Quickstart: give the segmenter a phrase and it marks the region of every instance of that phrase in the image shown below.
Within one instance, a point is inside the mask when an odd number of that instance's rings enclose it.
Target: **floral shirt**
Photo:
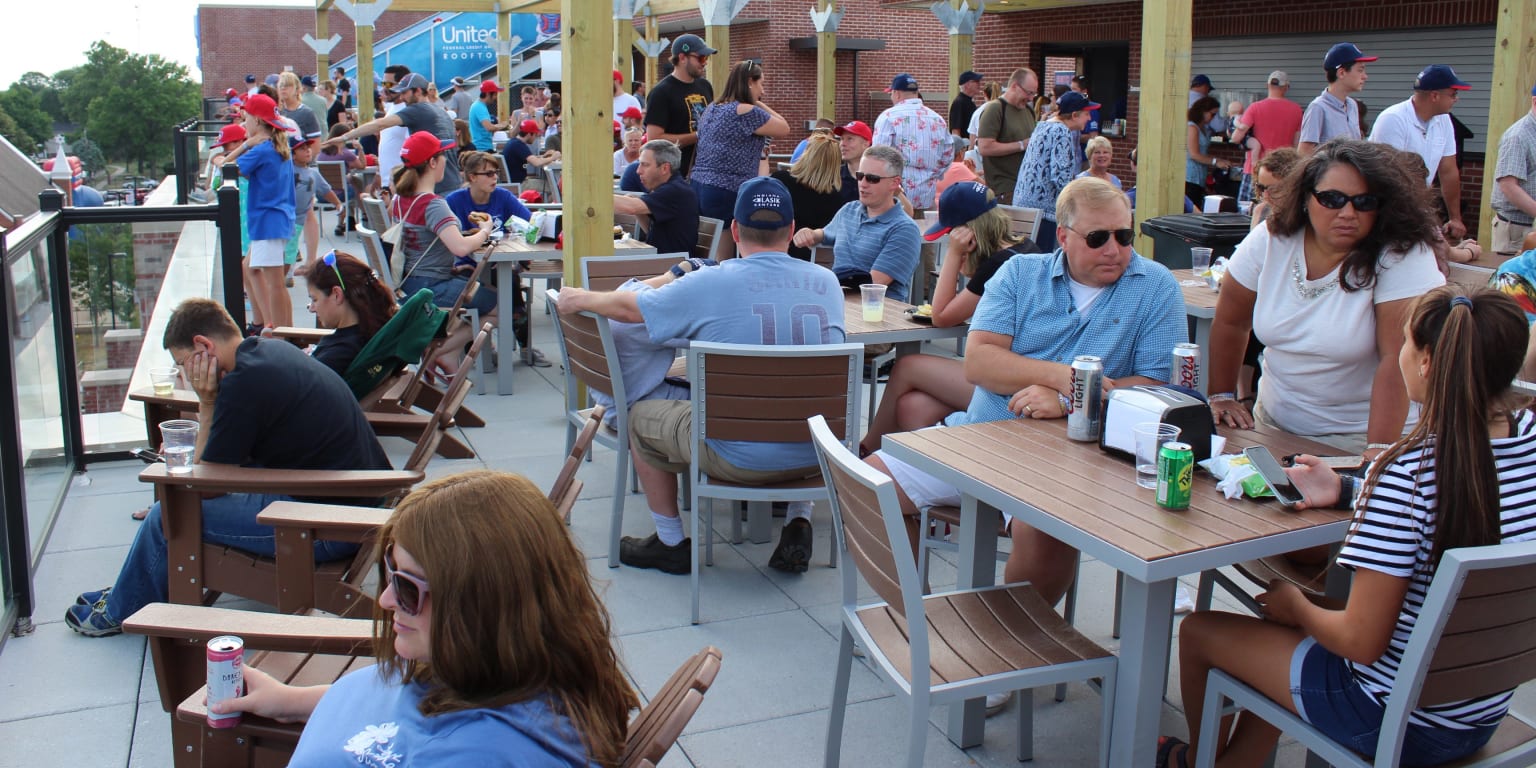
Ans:
[[[920,98],[911,98],[894,105],[879,116],[874,127],[872,144],[889,146],[899,150],[905,161],[902,185],[914,208],[929,209],[935,208],[937,183],[954,158],[954,148],[945,119],[936,112],[925,106]]]
[[[1036,126],[1024,154],[1013,195],[1014,206],[1042,209],[1043,217],[1055,222],[1056,199],[1063,188],[1077,175],[1079,152],[1071,131],[1062,121],[1046,120]]]

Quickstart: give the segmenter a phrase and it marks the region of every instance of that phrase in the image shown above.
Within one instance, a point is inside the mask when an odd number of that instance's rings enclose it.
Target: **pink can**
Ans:
[[[207,702],[209,709],[206,723],[213,728],[229,728],[238,725],[241,720],[241,713],[215,714],[211,708],[215,703],[230,700],[244,695],[243,666],[244,643],[242,638],[230,635],[211,638],[207,644]]]

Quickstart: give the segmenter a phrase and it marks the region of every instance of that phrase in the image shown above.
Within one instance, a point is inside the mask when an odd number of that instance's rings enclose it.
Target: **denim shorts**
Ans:
[[[452,307],[468,283],[468,278],[456,276],[441,280],[413,276],[405,279],[400,287],[408,296],[425,287],[433,292],[434,302],[437,306],[447,308]],[[497,292],[482,282],[467,303],[465,308],[472,308],[483,316],[494,310],[497,305]]]
[[[1340,744],[1368,757],[1375,755],[1385,709],[1356,682],[1346,661],[1318,644],[1314,638],[1307,636],[1295,650],[1290,667],[1290,686],[1293,702],[1302,719]],[[1410,723],[1405,737],[1400,765],[1413,767],[1438,765],[1472,754],[1490,739],[1498,726],[1494,725],[1463,730],[1459,729],[1426,727]]]

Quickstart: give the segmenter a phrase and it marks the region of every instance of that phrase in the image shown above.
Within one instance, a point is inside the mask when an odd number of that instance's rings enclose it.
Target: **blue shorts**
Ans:
[[[1302,719],[1340,744],[1368,757],[1375,755],[1385,709],[1358,684],[1345,660],[1329,651],[1310,637],[1306,637],[1295,650],[1290,667],[1290,687],[1293,703]],[[1427,727],[1410,723],[1405,738],[1401,761],[1402,766],[1434,766],[1458,759],[1474,752],[1486,743],[1497,729],[1496,725],[1463,730]]]
[[[452,307],[468,283],[468,278],[455,276],[442,280],[432,280],[428,278],[411,277],[404,279],[401,288],[408,297],[424,287],[433,292],[435,305],[446,308]],[[497,292],[482,281],[473,295],[466,304],[466,308],[472,308],[483,316],[496,309],[497,303]]]

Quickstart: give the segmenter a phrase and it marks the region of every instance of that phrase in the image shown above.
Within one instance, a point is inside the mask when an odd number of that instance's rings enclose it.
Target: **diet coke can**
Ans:
[[[1071,380],[1067,417],[1067,434],[1070,439],[1085,442],[1099,440],[1102,423],[1102,394],[1103,366],[1101,357],[1089,355],[1080,355],[1075,357],[1071,366]]]
[[[1196,391],[1200,391],[1199,350],[1199,345],[1194,343],[1180,343],[1173,346],[1170,383]]]
[[[207,702],[209,709],[206,723],[213,728],[229,728],[238,725],[241,719],[241,713],[215,714],[211,708],[216,703],[236,698],[245,694],[243,675],[243,638],[230,635],[211,638],[207,644]]]

